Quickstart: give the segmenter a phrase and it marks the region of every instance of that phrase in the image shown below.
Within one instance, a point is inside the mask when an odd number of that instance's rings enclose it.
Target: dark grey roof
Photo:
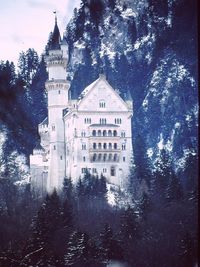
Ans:
[[[39,142],[34,149],[35,150],[40,150],[44,151],[44,149]]]
[[[112,124],[91,124],[90,127],[120,127],[118,125]]]
[[[48,117],[47,117],[38,125],[48,125]]]
[[[55,19],[55,23],[54,30],[50,39],[49,42],[48,46],[49,50],[58,50],[60,49],[60,45],[61,39],[59,29],[57,23],[57,19]]]
[[[66,108],[62,110],[63,114],[63,117],[68,113],[69,109],[70,108]]]

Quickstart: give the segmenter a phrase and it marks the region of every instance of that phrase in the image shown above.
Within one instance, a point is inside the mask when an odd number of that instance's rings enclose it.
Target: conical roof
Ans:
[[[49,50],[56,50],[60,49],[60,42],[61,40],[60,33],[57,23],[57,18],[55,18],[55,24],[53,32],[48,45],[49,45]]]
[[[44,151],[44,148],[41,146],[40,142],[37,142],[37,143],[34,149],[35,153],[37,151]]]

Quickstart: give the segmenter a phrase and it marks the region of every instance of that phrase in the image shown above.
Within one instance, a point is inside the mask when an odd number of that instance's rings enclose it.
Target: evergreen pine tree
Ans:
[[[177,201],[182,199],[183,197],[183,192],[181,184],[177,175],[173,172],[171,176],[170,177],[168,186],[166,190],[166,198],[169,202],[173,201]]]
[[[82,181],[81,178],[79,178],[77,183],[76,188],[77,196],[80,197],[84,195],[84,186]]]
[[[129,206],[122,214],[120,219],[120,238],[122,246],[124,252],[124,256],[126,260],[133,263],[135,258],[137,257],[135,253],[136,249],[136,245],[140,236],[141,233],[140,232],[139,222],[135,212],[134,209]]]
[[[137,237],[138,239],[139,233],[139,226],[138,219],[134,210],[134,209],[129,206],[122,214],[121,216],[120,231],[122,238],[125,243],[127,242],[127,244],[131,242],[132,244]]]
[[[190,234],[187,232],[186,232],[181,240],[180,245],[180,257],[179,266],[182,267],[193,267],[195,262],[194,253],[194,246],[193,241]]]
[[[72,202],[73,192],[73,186],[71,178],[65,177],[63,183],[63,187],[62,191],[63,199],[65,200],[69,200],[67,201]]]
[[[171,177],[173,172],[171,160],[166,150],[162,148],[161,152],[160,157],[156,163],[156,170],[154,174],[153,183],[153,193],[156,198],[158,198],[159,198],[159,202],[158,199],[157,200],[158,205],[160,201],[161,200],[165,200],[165,196],[167,188],[169,184],[170,178]]]
[[[148,212],[150,211],[152,207],[152,203],[149,195],[148,194],[144,192],[140,201],[139,205],[143,218],[146,218]]]
[[[38,264],[38,266],[49,266],[47,264],[55,264],[55,262],[61,261],[58,250],[58,237],[60,228],[62,225],[62,218],[61,205],[60,200],[55,189],[52,194],[46,196],[46,199],[39,210],[34,222],[33,221],[32,236],[28,242],[28,245],[24,253],[24,257],[23,261],[29,264]],[[38,262],[42,262],[39,265]]]
[[[102,173],[99,179],[99,184],[98,182],[99,186],[98,191],[98,195],[102,198],[106,199],[107,195],[107,185],[105,176],[103,176]]]
[[[67,249],[66,253],[64,257],[65,262],[65,266],[72,266],[77,267],[81,266],[86,267],[93,267],[95,263],[97,260],[97,249],[95,245],[89,238],[87,234],[74,231],[71,235],[69,241],[67,245]]]
[[[46,93],[44,89],[44,85],[47,79],[48,75],[47,76],[46,64],[44,58],[43,56],[38,64],[36,71],[32,79],[32,83],[31,83],[29,92],[30,100],[30,104],[28,107],[30,111],[30,107],[31,105],[32,115],[30,119],[32,124],[35,128],[39,125],[38,124],[42,122],[47,115],[47,98]]]
[[[34,76],[37,71],[39,64],[39,58],[36,51],[34,49],[30,48],[25,52],[21,51],[23,52],[20,53],[18,62],[19,76],[21,77],[25,84],[25,86],[27,89],[30,85]]]
[[[122,249],[118,240],[114,238],[113,232],[109,224],[105,224],[103,231],[100,234],[100,252],[102,260],[120,260],[123,258],[123,254]]]
[[[140,181],[144,179],[149,187],[151,183],[151,177],[150,164],[149,159],[147,155],[147,149],[143,139],[141,135],[138,135],[134,142],[134,146],[135,150],[134,151],[134,156],[135,170],[137,177],[139,180]]]

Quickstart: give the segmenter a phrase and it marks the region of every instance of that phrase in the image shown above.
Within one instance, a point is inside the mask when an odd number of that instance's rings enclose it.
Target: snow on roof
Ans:
[[[47,117],[39,124],[40,126],[44,125],[48,125],[48,117]]]
[[[86,87],[82,92],[79,97],[80,100],[88,94],[89,92],[93,87],[100,79],[101,78],[103,78],[101,76],[91,84]]]
[[[35,152],[38,151],[45,151],[43,147],[42,147],[40,143],[39,143],[35,146],[34,150]]]
[[[119,125],[111,124],[91,124],[90,127],[119,127]]]

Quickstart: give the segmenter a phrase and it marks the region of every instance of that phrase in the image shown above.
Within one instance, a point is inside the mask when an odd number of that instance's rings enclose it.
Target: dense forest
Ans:
[[[83,89],[103,72],[113,87],[119,89],[124,99],[130,93],[133,99],[134,112],[133,119],[133,161],[130,167],[129,184],[127,190],[107,186],[104,176],[94,177],[88,173],[76,184],[72,184],[70,177],[65,177],[61,191],[39,197],[37,193],[33,191],[29,182],[29,156],[39,141],[37,126],[47,115],[47,102],[44,84],[48,77],[45,62],[45,55],[39,57],[36,51],[32,48],[20,53],[17,67],[10,61],[0,62],[0,266],[65,266],[86,267],[105,266],[111,261],[123,262],[131,266],[151,267],[155,266],[164,267],[194,267],[197,262],[197,217],[198,201],[197,126],[197,79],[196,20],[195,1],[178,0],[172,1],[164,0],[160,1],[146,0],[141,1],[103,0],[82,0],[80,8],[75,10],[72,18],[66,27],[65,37],[69,47],[69,63],[67,74],[71,82],[71,95],[76,98]],[[115,202],[109,203],[112,195]]]

